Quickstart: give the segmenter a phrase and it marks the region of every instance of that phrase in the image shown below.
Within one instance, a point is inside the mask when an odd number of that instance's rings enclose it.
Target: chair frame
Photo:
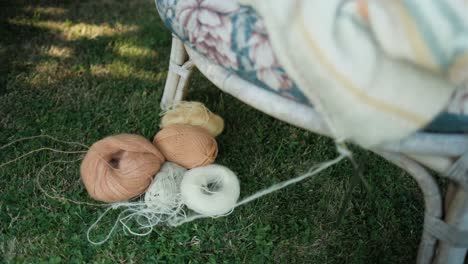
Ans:
[[[416,133],[399,142],[380,146],[370,150],[408,172],[418,184],[423,194],[425,205],[425,216],[423,230],[416,263],[425,264],[433,263],[442,264],[449,263],[460,264],[464,263],[467,252],[467,244],[468,237],[460,237],[460,234],[467,234],[468,226],[468,171],[464,171],[461,175],[450,175],[449,170],[456,164],[455,160],[468,157],[468,137],[464,135],[447,134]],[[331,137],[331,133],[321,116],[312,108],[267,91],[229,72],[220,66],[215,64],[185,45],[177,37],[173,35],[169,70],[160,106],[164,110],[183,99],[187,91],[190,77],[194,66],[209,80],[220,89],[249,105],[271,116],[288,123],[315,133]],[[439,185],[425,167],[434,170],[442,176],[449,178],[450,182],[444,200]],[[271,107],[271,102],[275,102],[275,107]]]

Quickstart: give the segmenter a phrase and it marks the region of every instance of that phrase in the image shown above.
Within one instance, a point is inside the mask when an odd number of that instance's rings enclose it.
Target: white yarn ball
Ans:
[[[172,162],[165,162],[158,173],[156,175],[153,182],[150,186],[145,194],[144,200],[148,208],[152,209],[156,212],[164,214],[164,213],[173,215],[179,211],[182,207],[182,202],[180,192],[180,185],[186,169]]]
[[[234,207],[240,195],[240,186],[237,176],[229,169],[220,165],[213,164],[208,166],[198,167],[190,170],[186,172],[181,183],[181,189],[182,201],[187,207],[200,214],[207,216],[213,216],[222,215],[230,212]]]

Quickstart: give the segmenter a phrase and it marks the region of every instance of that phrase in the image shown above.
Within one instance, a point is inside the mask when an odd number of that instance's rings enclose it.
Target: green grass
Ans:
[[[414,263],[422,227],[423,207],[421,195],[415,183],[408,175],[373,154],[355,148],[356,156],[372,189],[369,193],[362,188],[355,188],[341,225],[335,225],[340,205],[353,174],[352,164],[344,162],[311,179],[236,209],[229,217],[201,220],[175,228],[160,227],[148,237],[127,236],[119,229],[105,245],[93,246],[86,241],[86,230],[104,209],[48,199],[36,186],[37,177],[48,192],[80,201],[90,201],[79,179],[79,163],[57,164],[41,175],[36,175],[42,166],[53,160],[73,160],[80,156],[42,152],[0,169],[0,258],[7,262],[79,263],[84,262],[111,263],[116,262],[211,263]],[[157,130],[159,118],[159,103],[167,71],[171,36],[158,17],[152,0],[74,1],[11,1],[0,8],[0,145],[21,137],[46,134],[65,140],[82,142],[88,145],[108,135],[120,133],[137,133],[151,139]],[[216,162],[228,166],[240,176],[242,196],[299,174],[316,163],[336,157],[333,141],[278,121],[261,113],[220,91],[198,73],[192,79],[188,99],[201,101],[225,119],[227,129],[218,139],[220,151]],[[22,142],[0,152],[0,164],[30,150],[46,146],[69,150],[77,148],[43,139]],[[109,218],[95,236],[103,235],[113,219]]]

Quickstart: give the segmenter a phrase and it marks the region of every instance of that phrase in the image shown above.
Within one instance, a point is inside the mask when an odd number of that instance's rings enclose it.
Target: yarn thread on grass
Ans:
[[[165,214],[158,212],[149,206],[145,201],[133,202],[118,202],[110,205],[100,204],[92,204],[75,201],[61,197],[50,195],[41,187],[40,190],[44,192],[49,198],[80,204],[87,204],[95,206],[109,206],[89,228],[87,232],[87,237],[89,242],[95,245],[102,244],[108,240],[120,223],[125,232],[133,235],[142,236],[147,235],[152,232],[154,227],[160,224],[164,224],[175,227],[199,219],[208,217],[213,218],[224,216],[230,214],[235,208],[253,201],[271,193],[287,187],[292,184],[302,181],[315,175],[347,158],[352,160],[352,154],[344,144],[336,144],[339,156],[332,160],[320,163],[315,165],[306,173],[300,176],[273,185],[244,198],[236,203],[229,212],[223,215],[212,215],[198,214],[186,215],[183,209],[173,211],[178,212],[169,217]],[[119,215],[112,228],[107,234],[105,238],[97,242],[90,239],[90,234],[107,213],[118,208],[125,208]],[[82,153],[84,151],[63,151],[46,148],[41,148],[40,150],[50,150],[55,152],[75,154]],[[38,151],[38,150],[33,150],[13,160],[15,161],[23,158]],[[31,139],[36,137],[21,139],[0,147],[0,151],[14,143],[27,139]],[[128,223],[134,220],[139,226],[136,231]],[[11,160],[4,163],[0,164],[0,168],[12,162]],[[55,141],[71,144],[77,144],[73,142],[65,142],[57,140]],[[45,167],[55,162],[50,162],[42,168],[41,173]],[[62,161],[65,162],[75,162],[73,161]],[[48,136],[38,136],[41,137],[50,137]],[[79,144],[85,147],[85,145]]]
[[[310,169],[307,173],[273,185],[244,198],[236,203],[224,214],[214,215],[200,214],[198,213],[187,215],[182,208],[177,214],[173,214],[169,217],[162,215],[154,210],[144,202],[134,202],[116,203],[107,208],[90,227],[87,233],[88,241],[93,244],[97,245],[105,243],[110,237],[120,223],[124,231],[133,235],[140,236],[144,236],[150,234],[157,225],[163,224],[169,226],[176,227],[195,220],[205,218],[216,218],[226,216],[233,212],[235,208],[251,202],[269,194],[316,175],[341,161],[346,158],[351,158],[351,153],[346,149],[340,149],[340,146],[338,149],[340,155],[334,159],[317,164]],[[102,240],[98,241],[94,241],[89,238],[91,232],[111,210],[119,209],[120,208],[125,208],[119,215],[112,228]],[[131,228],[130,222],[136,222],[138,229]]]

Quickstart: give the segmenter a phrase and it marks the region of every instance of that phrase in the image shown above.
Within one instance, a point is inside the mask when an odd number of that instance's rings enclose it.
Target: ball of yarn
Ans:
[[[153,143],[161,152],[168,161],[174,162],[186,168],[192,168],[213,163],[218,153],[218,147],[215,138],[204,129],[196,126],[176,124],[164,128],[157,133],[153,139]]]
[[[166,112],[165,112],[160,124],[161,128],[164,128],[174,124],[186,124],[195,126],[199,126],[209,131],[209,133],[215,137],[219,135],[223,131],[224,127],[224,120],[219,116],[213,113],[205,107],[205,105],[199,102],[194,102],[182,101],[176,105]]]
[[[152,178],[159,170],[164,161],[164,157],[148,140],[141,136],[129,134],[119,134],[121,135],[110,136],[94,143],[88,151],[82,162],[80,171],[83,182],[90,196],[97,200],[109,203],[128,200],[142,194],[152,182]]]
[[[235,206],[240,194],[240,188],[237,176],[228,168],[220,165],[212,164],[213,165],[195,168],[186,172],[181,183],[181,188],[182,202],[189,208],[200,214],[207,216],[213,216],[222,215],[230,212]]]
[[[152,209],[153,211],[170,216],[171,215],[176,215],[182,208],[182,204],[180,192],[180,186],[184,173],[188,170],[172,162],[165,162],[158,173],[156,175],[152,183],[146,192],[144,198],[146,206]]]

